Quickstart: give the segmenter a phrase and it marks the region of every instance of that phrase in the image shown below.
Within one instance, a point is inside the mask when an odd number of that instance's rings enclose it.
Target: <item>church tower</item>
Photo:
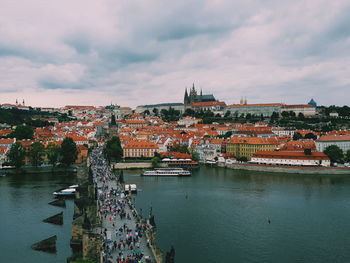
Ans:
[[[193,84],[193,85],[189,95],[189,103],[192,103],[197,102],[197,92],[195,88],[194,83]]]
[[[187,87],[185,90],[184,100],[184,104],[187,105],[189,101],[189,95],[188,97]]]

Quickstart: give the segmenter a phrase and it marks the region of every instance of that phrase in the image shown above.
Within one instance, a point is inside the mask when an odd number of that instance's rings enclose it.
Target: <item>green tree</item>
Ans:
[[[200,160],[200,156],[199,153],[194,151],[195,152],[192,152],[191,156],[193,161],[194,161],[198,162]]]
[[[117,162],[118,162],[122,159],[123,155],[123,151],[119,137],[115,136],[108,140],[107,142],[104,151],[105,156],[110,163],[113,159],[114,160]]]
[[[309,139],[316,140],[317,138],[317,136],[315,134],[311,133],[307,133],[307,135],[306,133],[304,137],[305,139]]]
[[[239,158],[238,156],[237,161],[243,162],[247,162],[248,160],[248,158],[244,156],[240,157]]]
[[[33,131],[33,130],[30,126],[20,125],[21,126],[17,126],[15,130],[11,133],[8,136],[8,137],[13,138],[15,138],[19,140],[28,139],[32,139],[34,134]]]
[[[11,165],[15,166],[17,169],[23,166],[24,164],[25,155],[25,151],[23,147],[20,143],[17,142],[13,144],[7,156],[9,161]]]
[[[284,118],[288,118],[290,115],[288,111],[283,111],[281,114],[282,117]]]
[[[270,122],[273,122],[279,119],[279,113],[277,112],[273,112],[270,118]]]
[[[189,153],[188,148],[186,145],[175,145],[170,147],[170,151],[184,153]]]
[[[153,112],[155,116],[158,116],[159,111],[157,110],[159,109],[155,108],[151,111]]]
[[[61,162],[67,166],[68,166],[74,163],[76,159],[78,154],[76,146],[76,144],[72,138],[68,137],[66,137],[63,141],[61,145],[60,155],[61,157]]]
[[[160,158],[156,156],[151,159],[152,167],[153,168],[157,168],[160,160]]]
[[[347,150],[346,155],[345,153],[345,158],[347,162],[350,162],[350,150]]]
[[[28,154],[30,162],[33,166],[37,167],[41,165],[43,163],[43,159],[45,154],[45,147],[39,142],[35,142],[30,146]]]
[[[304,114],[300,112],[298,115],[298,119],[300,120],[304,120],[305,118]]]
[[[225,139],[230,138],[233,134],[233,132],[231,131],[227,131],[224,136]]]
[[[342,162],[344,155],[342,149],[335,145],[329,145],[324,151],[325,154],[330,158],[331,162]]]
[[[229,109],[225,114],[224,117],[226,118],[230,117],[231,113]]]
[[[190,108],[187,108],[185,111],[184,116],[193,116],[191,117],[195,116],[195,111]]]
[[[299,132],[295,132],[293,136],[293,140],[295,140],[295,141],[303,138],[301,134]]]
[[[54,166],[58,162],[60,150],[60,146],[59,148],[56,144],[53,143],[49,143],[46,149],[46,153],[48,158],[49,163]]]

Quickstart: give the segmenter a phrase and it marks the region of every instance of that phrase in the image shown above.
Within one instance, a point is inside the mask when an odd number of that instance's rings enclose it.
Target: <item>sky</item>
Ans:
[[[182,102],[185,89],[191,87],[192,83],[205,94],[213,94],[216,98],[229,104],[239,103],[241,96],[247,97],[248,103],[283,103],[294,104],[307,103],[312,97],[321,105],[350,105],[350,0],[263,0],[178,0],[174,1],[160,0],[71,0],[50,1],[44,0],[0,0],[0,103],[14,103],[16,99],[25,99],[26,105],[53,107],[68,105],[104,105],[115,104],[134,107],[138,105],[171,102]]]

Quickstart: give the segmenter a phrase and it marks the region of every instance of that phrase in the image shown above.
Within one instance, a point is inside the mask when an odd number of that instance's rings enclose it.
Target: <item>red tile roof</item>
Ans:
[[[256,144],[263,145],[276,145],[279,143],[278,138],[274,137],[269,138],[253,137],[232,137],[229,141],[229,143],[238,144],[251,144],[258,145]]]
[[[314,106],[307,104],[298,104],[294,105],[284,105],[283,108],[314,108]]]
[[[281,103],[270,103],[268,104],[240,104],[228,105],[228,107],[233,107],[231,108],[238,107],[257,107],[255,106],[264,107],[277,106],[281,106],[281,107],[285,105]]]
[[[15,139],[11,139],[13,138],[9,139],[0,139],[0,144],[11,144],[15,143]]]
[[[198,102],[190,104],[191,107],[198,107],[213,106],[226,106],[226,103],[224,102],[212,101],[208,101],[210,102]]]
[[[134,140],[127,143],[124,147],[124,149],[158,149],[158,147],[155,143],[147,141],[138,141]]]
[[[350,135],[324,135],[326,136],[322,136],[316,141],[350,141]]]

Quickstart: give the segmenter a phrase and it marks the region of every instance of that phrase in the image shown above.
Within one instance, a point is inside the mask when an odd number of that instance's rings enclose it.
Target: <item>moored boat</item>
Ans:
[[[124,189],[125,192],[128,193],[137,193],[137,185],[135,184],[125,184]]]
[[[57,197],[75,197],[76,188],[80,187],[77,185],[72,185],[70,186],[69,187],[65,189],[61,189],[54,192],[52,193]]]
[[[144,171],[141,175],[144,176],[191,176],[191,172],[182,168],[156,168],[158,169]]]
[[[76,189],[72,188],[67,188],[69,189],[64,189],[60,191],[54,192],[53,194],[57,197],[74,197],[75,195]]]

